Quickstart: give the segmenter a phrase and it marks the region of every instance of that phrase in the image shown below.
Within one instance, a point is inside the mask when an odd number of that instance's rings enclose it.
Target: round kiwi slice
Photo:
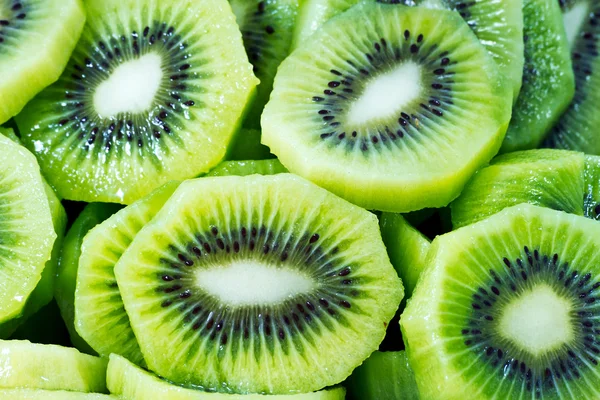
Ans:
[[[575,90],[574,77],[571,63],[570,50],[562,21],[562,13],[557,0],[523,0],[525,63],[522,88],[513,110],[512,118],[501,149],[503,153],[537,148],[570,104]]]
[[[568,149],[580,151],[590,154],[600,154],[600,141],[597,140],[600,123],[600,116],[597,112],[597,105],[600,101],[600,76],[595,72],[600,66],[598,47],[600,38],[600,3],[589,0],[578,1],[562,1],[564,17],[564,23],[571,50],[572,64],[575,76],[575,95],[570,105],[549,134],[543,144],[546,147]]]
[[[454,12],[371,2],[365,2],[332,19],[283,62],[276,77],[274,91],[262,117],[263,141],[290,171],[305,177],[338,195],[365,208],[393,212],[406,212],[428,207],[443,207],[457,196],[473,172],[498,152],[510,118],[512,95],[495,63],[463,20]]]
[[[341,387],[333,388],[311,393],[283,395],[257,395],[248,394],[238,395],[234,394],[212,393],[199,390],[185,388],[167,382],[133,364],[124,358],[113,354],[110,358],[107,374],[107,383],[111,392],[120,396],[124,400],[235,400],[344,400],[346,390]]]
[[[0,125],[21,111],[25,104],[43,89],[57,80],[64,69],[82,31],[85,20],[85,13],[81,0],[5,0],[0,3],[0,74],[2,78],[0,82]]]
[[[312,392],[339,383],[379,345],[403,295],[402,284],[387,257],[375,216],[294,175],[280,174],[267,176],[201,178],[182,183],[152,221],[140,231],[114,268],[125,307],[146,362],[151,370],[171,381],[221,392],[283,394]]]
[[[86,234],[81,243],[77,272],[77,280],[74,298],[75,310],[75,327],[80,336],[101,356],[109,356],[112,352],[121,355],[142,366],[144,361],[124,308],[114,273],[114,266],[142,227],[153,218],[179,185],[178,181],[172,181],[129,206],[119,211],[94,227]]]
[[[74,323],[74,295],[76,287],[79,260],[81,253],[81,245],[84,238],[88,231],[98,224],[106,219],[121,208],[119,205],[113,204],[93,203],[86,206],[71,226],[64,240],[63,246],[61,250],[54,290],[54,294],[58,304],[62,316],[68,329],[71,340],[74,346],[87,353],[95,353],[88,344],[80,337],[75,328]]]
[[[515,102],[521,88],[524,62],[523,23],[523,5],[522,0],[472,0],[468,1],[458,0],[372,0],[384,3],[400,4],[437,9],[445,9],[457,12],[467,23],[499,65],[502,73],[506,75],[513,88],[513,94]],[[327,21],[336,15],[347,10],[360,1],[356,0],[306,0],[301,10],[295,32],[293,48],[298,47]]]
[[[92,0],[86,2],[88,19],[81,38],[64,73],[56,83],[39,94],[16,119],[25,145],[38,157],[42,169],[52,185],[64,199],[80,201],[130,203],[170,180],[195,177],[207,171],[222,159],[250,93],[257,83],[244,50],[239,30],[227,0],[173,0],[157,2],[134,0]]]
[[[19,388],[54,390],[63,390],[83,392],[97,392],[102,393],[106,392],[106,376],[107,360],[81,353],[74,349],[52,345],[33,344],[28,341],[18,341],[14,340],[8,341],[0,340],[0,364],[4,373],[0,374],[0,388],[12,389]]]
[[[437,238],[432,245],[429,267],[425,270],[401,319],[401,325],[408,354],[422,398],[449,399],[469,398],[490,399],[595,399],[600,397],[600,376],[598,334],[600,271],[600,224],[583,217],[523,203],[505,210],[485,220]]]
[[[300,0],[229,0],[242,34],[244,44],[249,60],[252,64],[254,73],[260,81],[256,91],[256,95],[249,106],[243,123],[245,127],[260,128],[260,116],[272,90],[273,82],[278,66],[289,53]]]
[[[453,228],[465,226],[486,218],[508,207],[523,203],[533,204],[579,215],[583,215],[585,157],[583,153],[549,149],[541,149],[510,153],[497,157],[486,167],[478,171],[466,186],[459,198],[451,204]]]
[[[53,222],[45,185],[35,158],[23,147],[4,136],[0,135],[0,202],[0,277],[0,324],[21,315],[28,299],[40,281],[45,266],[50,257],[57,236],[54,230]]]
[[[11,336],[18,327],[52,300],[54,296],[54,285],[60,253],[65,233],[67,221],[66,213],[64,208],[54,192],[44,180],[44,188],[50,208],[56,238],[53,245],[50,259],[46,262],[39,282],[29,297],[20,317],[8,321],[4,323],[0,324],[0,338],[5,339]]]
[[[12,389],[10,390],[0,390],[0,398],[14,400],[112,400],[118,400],[118,397],[108,395],[92,393],[83,393],[64,391],[60,391],[28,389]]]

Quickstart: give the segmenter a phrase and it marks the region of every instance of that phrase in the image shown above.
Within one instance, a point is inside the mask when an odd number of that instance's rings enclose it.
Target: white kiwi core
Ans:
[[[316,282],[308,276],[300,273],[296,270],[274,265],[266,265],[257,261],[247,260],[241,260],[225,266],[216,266],[205,269],[201,269],[196,272],[196,285],[206,292],[218,298],[221,302],[230,306],[274,305],[300,294],[309,292],[317,286]]]
[[[514,299],[506,305],[500,321],[500,332],[504,337],[535,356],[539,356],[559,347],[573,339],[573,333],[570,315],[571,305],[569,301],[557,295],[549,285],[538,285]]]
[[[380,119],[386,119],[398,115],[404,107],[412,102],[420,96],[422,87],[421,78],[421,68],[416,62],[408,61],[387,72],[377,76],[367,83],[363,93],[360,96],[351,106],[348,112],[347,119],[348,123],[352,125],[361,125],[373,123]]]
[[[95,110],[101,118],[110,118],[122,113],[141,113],[151,108],[155,96],[160,86],[163,76],[161,55],[153,53],[148,53],[137,59],[128,61],[120,65],[97,87],[93,98]]]
[[[588,14],[588,2],[579,2],[563,14],[563,20],[568,41],[570,48],[574,48],[573,47],[576,41],[579,33],[584,22]]]

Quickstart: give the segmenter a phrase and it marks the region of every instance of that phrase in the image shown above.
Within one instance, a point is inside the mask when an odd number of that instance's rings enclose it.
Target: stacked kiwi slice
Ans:
[[[600,140],[596,67],[600,3],[587,0],[0,0],[0,335],[0,400],[327,400],[600,399]]]

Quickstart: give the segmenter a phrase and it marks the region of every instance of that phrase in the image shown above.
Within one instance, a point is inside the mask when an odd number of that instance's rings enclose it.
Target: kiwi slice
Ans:
[[[311,393],[283,395],[270,395],[272,396],[246,394],[242,395],[204,392],[200,390],[186,388],[169,383],[131,363],[123,357],[113,354],[110,358],[107,375],[107,383],[111,392],[120,396],[124,400],[162,400],[166,399],[173,400],[259,400],[263,399],[282,400],[345,400],[345,389],[341,387],[333,388]]]
[[[583,217],[523,203],[507,209],[483,221],[457,230],[434,240],[431,250],[430,265],[423,274],[401,319],[404,341],[422,398],[451,399],[465,398],[492,399],[591,399],[599,398],[600,378],[598,363],[598,292],[600,273],[600,224]]]
[[[110,399],[117,400],[118,397],[108,395],[92,393],[83,393],[64,391],[37,390],[35,389],[11,389],[9,390],[0,390],[0,398],[14,400],[112,400]]]
[[[0,134],[10,139],[14,142],[18,144],[21,144],[20,140],[12,128],[4,127],[0,127]]]
[[[5,0],[0,5],[0,75],[2,79],[0,83],[0,125],[21,111],[26,104],[45,87],[55,82],[63,71],[81,33],[85,20],[85,12],[81,0]]]
[[[347,382],[348,392],[348,398],[351,400],[419,400],[419,394],[413,371],[409,363],[405,351],[391,352],[384,352],[376,351],[359,367],[355,370]]]
[[[236,134],[231,144],[226,157],[227,160],[258,160],[274,158],[274,157],[270,152],[269,148],[261,143],[261,131],[256,129],[240,129]]]
[[[405,289],[405,298],[410,298],[422,271],[427,264],[426,259],[430,245],[430,241],[421,233],[407,222],[403,216],[399,214],[389,213],[383,213],[380,218],[380,226],[382,237],[388,253],[391,262],[402,281]]]
[[[0,324],[0,338],[5,339],[12,335],[18,327],[52,300],[54,296],[54,284],[58,263],[66,228],[67,220],[66,211],[52,189],[42,178],[52,218],[54,230],[56,237],[53,245],[50,259],[46,262],[39,281],[37,285],[29,297],[20,317],[12,319],[4,323]]]
[[[253,66],[253,70],[260,83],[257,87],[255,96],[251,104],[243,123],[245,127],[260,129],[260,116],[272,90],[273,82],[278,66],[289,53],[300,0],[229,0],[241,30],[244,44],[249,60]]]
[[[92,203],[85,207],[85,208],[77,218],[69,230],[65,238],[59,261],[55,284],[55,297],[59,306],[61,314],[67,326],[72,343],[80,350],[89,353],[95,353],[86,342],[81,338],[75,329],[74,322],[74,300],[79,260],[81,253],[81,246],[84,238],[88,231],[98,224],[106,219],[121,208],[119,205],[113,204]]]
[[[138,0],[92,0],[86,2],[88,18],[81,38],[65,71],[57,82],[38,95],[16,119],[25,145],[38,157],[42,170],[64,199],[92,202],[113,202],[129,204],[170,180],[190,178],[207,171],[223,158],[249,95],[258,82],[253,74],[242,44],[241,35],[227,0],[142,1]]]
[[[570,55],[570,50],[562,20],[562,14],[559,4],[556,0],[523,0],[525,56],[525,65],[523,73],[523,85],[516,104],[513,109],[513,115],[500,152],[510,152],[537,148],[572,101],[575,89],[574,78]]]
[[[206,176],[227,176],[231,175],[238,176],[245,176],[255,174],[268,175],[272,175],[280,173],[286,173],[287,171],[283,165],[276,159],[272,159],[268,160],[258,160],[236,161],[226,161],[220,164],[214,169],[209,172]]]
[[[473,0],[469,1],[453,0],[376,0],[382,3],[402,4],[437,9],[445,9],[458,12],[496,61],[512,86],[514,99],[518,96],[522,82],[524,60],[523,25],[523,5],[522,0]],[[295,33],[294,48],[300,45],[326,22],[334,16],[349,9],[360,1],[356,0],[306,0],[301,10]]]
[[[307,178],[338,195],[367,209],[395,212],[407,212],[429,207],[443,207],[457,196],[474,171],[497,153],[510,118],[512,96],[494,61],[462,19],[454,12],[371,2],[364,2],[332,19],[281,64],[275,82],[275,89],[262,117],[263,140],[290,171]]]
[[[99,355],[108,356],[112,353],[119,354],[142,366],[144,361],[124,308],[114,273],[114,266],[142,227],[153,218],[179,185],[178,181],[172,181],[118,212],[93,228],[86,234],[82,241],[77,272],[77,282],[75,292],[75,328],[80,335]]]
[[[585,160],[584,183],[584,216],[596,220],[600,220],[600,157],[586,155]]]
[[[0,134],[0,164],[3,166],[0,171],[0,270],[2,279],[0,281],[0,323],[4,323],[21,315],[28,299],[40,280],[46,263],[50,259],[53,246],[57,236],[54,230],[50,208],[44,185],[36,159],[26,149]]]
[[[0,340],[0,364],[4,373],[0,374],[0,388],[12,389],[17,388],[22,388],[52,390],[63,390],[83,392],[97,392],[102,393],[106,392],[106,375],[107,361],[100,358],[81,353],[75,349],[51,345],[34,344],[28,341],[18,341],[14,340],[8,341]]]
[[[598,102],[600,102],[600,77],[594,72],[599,66],[598,41],[600,37],[600,5],[597,1],[585,0],[583,1],[562,1],[564,16],[564,24],[571,49],[572,62],[575,78],[575,95],[570,105],[549,134],[543,144],[546,147],[576,150],[591,154],[600,154],[600,143],[597,139],[600,125],[600,116],[596,111]]]
[[[585,158],[582,153],[560,150],[540,149],[512,153],[496,157],[489,166],[478,171],[465,188],[460,197],[451,204],[453,227],[457,228],[474,223],[500,211],[505,208],[522,203],[528,203],[583,216],[584,180]]]
[[[115,267],[115,272],[125,307],[146,362],[151,370],[171,381],[222,392],[279,394],[306,393],[339,383],[377,347],[384,337],[385,327],[394,314],[403,296],[402,284],[387,257],[375,216],[294,175],[279,174],[270,176],[225,177],[203,178],[184,182],[153,219],[136,236]]]

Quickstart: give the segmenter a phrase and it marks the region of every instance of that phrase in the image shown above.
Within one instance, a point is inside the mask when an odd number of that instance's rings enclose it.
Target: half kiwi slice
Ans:
[[[80,353],[76,349],[50,345],[33,344],[28,341],[8,341],[0,340],[0,363],[4,372],[0,376],[0,388],[12,389],[19,388],[54,390],[63,390],[83,392],[106,392],[106,375],[107,361],[100,358]]]
[[[413,371],[408,361],[407,355],[404,351],[392,352],[384,352],[376,351],[359,367],[355,370],[347,382],[348,392],[348,398],[351,400],[419,400],[420,398]]]
[[[512,118],[501,151],[508,152],[537,148],[567,108],[573,98],[575,86],[569,46],[562,19],[562,14],[559,3],[555,0],[523,0],[525,59],[522,88],[514,108]]]
[[[463,20],[454,12],[365,1],[331,20],[283,62],[278,72],[272,97],[263,114],[263,140],[290,171],[305,177],[338,195],[365,208],[393,212],[406,212],[428,207],[443,207],[457,196],[474,171],[497,153],[510,118],[512,95],[495,63]]]
[[[229,0],[241,31],[245,47],[249,60],[252,64],[254,73],[260,81],[256,91],[256,95],[249,106],[243,124],[247,127],[259,129],[262,111],[269,98],[273,85],[273,81],[279,65],[289,54],[300,0]]]
[[[239,30],[227,0],[194,0],[153,2],[136,0],[92,0],[86,2],[88,19],[81,38],[64,73],[56,83],[38,95],[16,119],[25,145],[38,157],[42,169],[53,186],[64,199],[92,202],[113,202],[129,204],[170,180],[190,178],[207,171],[222,159],[250,94],[257,83],[244,50]]]
[[[21,111],[30,100],[43,89],[57,80],[63,71],[81,33],[85,22],[85,12],[81,0],[5,0],[0,5],[0,74],[2,78],[0,82],[0,125]]]
[[[600,116],[596,111],[597,105],[600,101],[600,78],[596,71],[600,67],[598,47],[600,38],[600,5],[597,1],[584,0],[582,1],[562,1],[564,16],[564,22],[568,40],[571,45],[572,63],[575,76],[575,95],[569,107],[552,130],[544,142],[545,147],[561,148],[580,151],[590,154],[600,154],[600,143],[597,139],[599,134]]]
[[[93,203],[86,206],[71,226],[65,238],[59,261],[55,284],[55,297],[68,330],[73,344],[78,349],[87,353],[95,353],[88,344],[80,337],[75,328],[74,323],[74,297],[76,286],[79,261],[81,253],[81,245],[85,236],[89,230],[112,215],[122,207],[114,204]]]
[[[36,159],[23,147],[0,134],[0,164],[3,166],[0,171],[0,322],[6,322],[21,315],[28,299],[40,281],[46,262],[50,259],[53,246],[57,236],[55,232],[45,186]]]
[[[486,218],[508,207],[523,203],[528,203],[583,216],[584,180],[585,158],[583,153],[549,149],[540,149],[512,153],[496,157],[490,165],[478,171],[467,185],[460,197],[451,204],[452,216],[452,224],[454,228],[465,226]]]
[[[182,183],[152,221],[140,231],[114,268],[125,307],[146,362],[151,370],[171,381],[221,392],[283,394],[311,392],[340,383],[379,345],[403,295],[402,284],[387,257],[375,216],[294,175],[280,174],[271,176],[262,176],[202,178]]]
[[[110,358],[107,375],[107,382],[111,392],[120,396],[124,400],[162,400],[166,399],[173,400],[262,400],[266,399],[279,400],[345,400],[345,389],[341,387],[333,388],[311,393],[283,395],[269,395],[271,396],[246,394],[241,395],[204,392],[200,390],[186,388],[169,383],[155,375],[138,367],[122,357],[112,354]]]
[[[524,60],[523,27],[523,5],[522,0],[473,0],[469,1],[457,0],[380,0],[381,3],[403,4],[409,6],[414,6],[455,11],[462,17],[496,61],[512,86],[514,99],[518,96],[522,82]],[[293,48],[298,47],[327,21],[336,15],[345,11],[360,1],[357,0],[305,0],[304,4],[301,9],[295,33]]]
[[[523,203],[505,210],[485,220],[440,237],[433,241],[429,266],[424,273],[401,319],[401,324],[408,355],[423,398],[448,399],[466,398],[493,399],[592,399],[599,398],[600,376],[598,338],[600,259],[600,224],[583,217]]]
[[[151,220],[177,188],[180,182],[173,181],[164,185],[147,196],[126,207],[91,229],[83,238],[78,259],[77,280],[74,298],[75,310],[75,327],[80,336],[100,355],[108,356],[112,353],[119,354],[140,365],[144,364],[143,357],[125,311],[114,272],[114,266],[142,227]]]
[[[33,389],[13,389],[9,390],[0,390],[0,398],[14,400],[118,400],[118,397],[108,395],[92,393],[83,393],[64,391],[38,390]]]
[[[237,176],[245,176],[254,174],[271,175],[288,172],[282,164],[276,159],[271,159],[269,160],[264,160],[232,161],[226,161],[220,164],[214,169],[209,172],[206,176],[228,176],[232,175]]]

